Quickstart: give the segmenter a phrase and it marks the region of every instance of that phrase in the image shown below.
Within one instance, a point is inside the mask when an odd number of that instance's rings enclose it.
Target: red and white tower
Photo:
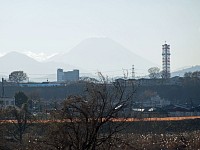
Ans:
[[[162,73],[162,77],[166,79],[169,78],[170,78],[170,45],[168,45],[167,46],[166,41],[164,45],[162,45],[162,70],[163,68]]]

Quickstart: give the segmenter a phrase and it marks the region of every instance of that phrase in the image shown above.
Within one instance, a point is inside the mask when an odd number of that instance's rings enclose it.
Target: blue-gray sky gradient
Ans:
[[[1,54],[13,51],[28,52],[50,54],[68,51],[81,41],[90,37],[108,37],[118,42],[130,50],[157,64],[161,64],[161,46],[166,40],[171,46],[171,51],[172,69],[174,70],[181,67],[200,64],[200,6],[200,0],[8,0],[10,1],[0,0],[0,52]]]

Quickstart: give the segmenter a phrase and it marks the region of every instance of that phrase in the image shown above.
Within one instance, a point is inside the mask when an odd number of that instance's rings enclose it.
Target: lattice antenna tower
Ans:
[[[166,40],[164,45],[162,45],[162,70],[163,68],[162,73],[162,77],[166,79],[169,78],[170,78],[170,45],[166,44]]]
[[[133,64],[132,67],[132,79],[135,79],[135,69]]]

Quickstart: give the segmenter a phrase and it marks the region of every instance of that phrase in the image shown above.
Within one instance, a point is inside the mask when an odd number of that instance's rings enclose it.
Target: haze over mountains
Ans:
[[[122,68],[127,69],[131,72],[132,65],[134,65],[137,72],[141,74],[138,75],[144,75],[144,73],[147,73],[148,68],[155,66],[159,66],[155,64],[130,51],[118,43],[108,38],[90,38],[83,41],[67,53],[60,55],[55,56],[50,59],[56,62],[63,62],[67,64],[71,64],[84,68],[90,72],[95,72],[100,71],[104,74],[106,74],[110,76],[117,75],[122,75],[123,73]]]
[[[9,75],[13,71],[18,70],[22,70],[27,73],[31,81],[44,81],[48,78],[51,81],[56,81],[56,72],[57,68],[62,68],[66,71],[74,69],[79,69],[81,74],[86,73],[95,75],[96,71],[101,71],[104,75],[108,75],[110,77],[123,76],[123,72],[122,68],[127,69],[129,73],[129,78],[131,75],[131,68],[133,64],[135,68],[136,75],[142,76],[147,75],[147,71],[150,67],[159,66],[151,62],[133,53],[118,43],[108,38],[90,38],[83,41],[67,53],[57,55],[49,59],[44,62],[39,62],[34,59],[29,57],[24,54],[16,52],[11,52],[1,57],[0,58],[0,66],[1,70],[0,72],[1,76]],[[184,73],[178,72],[172,75],[181,75]],[[195,69],[200,70],[200,66],[199,68],[192,68]]]
[[[4,76],[4,78],[6,74],[8,78],[8,76],[12,71],[21,70],[28,74],[28,75],[30,78],[30,80],[38,81],[45,80],[48,78],[50,78],[55,81],[56,77],[55,74],[58,67],[58,66],[67,68],[72,69],[75,67],[66,64],[53,62],[39,62],[29,57],[24,54],[17,52],[11,52],[1,57],[0,58],[0,66],[1,70],[0,72],[1,76]]]
[[[175,71],[171,73],[171,76],[179,76],[183,77],[186,71],[187,72],[191,72],[200,71],[200,65],[196,65],[196,66],[189,67],[179,70]]]

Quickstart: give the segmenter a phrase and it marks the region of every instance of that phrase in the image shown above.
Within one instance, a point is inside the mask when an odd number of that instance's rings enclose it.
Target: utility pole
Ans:
[[[4,78],[2,78],[2,99],[4,96]]]

